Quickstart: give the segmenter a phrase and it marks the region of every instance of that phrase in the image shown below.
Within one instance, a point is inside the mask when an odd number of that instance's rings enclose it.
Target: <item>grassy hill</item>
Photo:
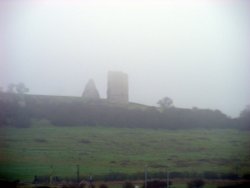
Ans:
[[[1,178],[7,178],[31,181],[35,175],[48,175],[52,173],[54,176],[69,177],[74,177],[76,173],[76,165],[80,164],[80,175],[82,176],[107,174],[113,172],[132,174],[139,172],[143,172],[145,165],[148,165],[149,172],[163,171],[167,169],[171,172],[175,172],[200,173],[208,171],[218,173],[226,173],[233,172],[241,175],[250,172],[250,132],[232,129],[209,129],[175,130],[131,128],[92,127],[58,127],[50,125],[47,121],[43,120],[42,121],[33,123],[32,127],[26,128],[4,127],[0,128],[0,172]]]
[[[230,118],[218,110],[203,109],[193,108],[195,109],[171,108],[161,109],[156,107],[133,103],[123,104],[111,103],[106,100],[89,101],[79,97],[49,96],[11,94],[5,93],[0,95],[0,126],[29,127],[31,119],[48,119],[53,125],[60,126],[94,126],[111,127],[144,128],[182,129],[199,128],[226,128],[249,129],[249,125],[245,122]]]
[[[246,174],[250,174],[250,137],[249,118],[232,119],[218,110],[200,109],[189,109],[173,108],[165,109],[133,103],[123,104],[111,103],[105,100],[91,101],[84,100],[80,97],[49,96],[35,95],[24,95],[0,93],[0,179],[16,179],[32,181],[35,175],[42,176],[76,177],[76,165],[80,165],[80,175],[86,177],[91,175],[95,178],[110,178],[121,175],[123,179],[143,178],[144,165],[148,166],[149,178],[156,174],[171,172],[171,176],[187,177],[204,176],[213,176],[217,178],[237,177]]]

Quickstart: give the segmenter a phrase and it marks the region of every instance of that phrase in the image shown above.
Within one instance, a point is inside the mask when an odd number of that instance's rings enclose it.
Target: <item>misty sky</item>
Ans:
[[[88,80],[93,77],[102,98],[106,98],[107,70],[116,70],[128,73],[130,89],[130,101],[151,105],[155,105],[159,99],[165,96],[172,98],[176,107],[190,108],[194,106],[202,108],[218,109],[234,118],[250,101],[249,77],[250,73],[250,3],[246,0],[149,0],[142,1],[138,0],[71,0],[0,0],[0,86],[5,87],[10,83],[23,82],[30,90],[29,94],[80,96]]]

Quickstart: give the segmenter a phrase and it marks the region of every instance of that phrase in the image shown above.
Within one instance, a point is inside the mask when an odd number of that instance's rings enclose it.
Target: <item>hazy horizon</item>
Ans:
[[[166,96],[172,98],[176,107],[187,108],[197,107],[201,108],[218,109],[229,116],[236,117],[250,102],[249,77],[250,73],[250,21],[250,2],[245,0],[207,0],[201,1],[191,0],[183,1],[179,0],[173,1],[149,0],[143,1],[116,1],[112,0],[104,1],[97,0],[93,1],[81,0],[69,1],[14,0],[10,1],[0,1],[0,43],[0,86],[5,88],[11,83],[23,82],[30,90],[30,94],[81,96],[85,86],[90,78],[94,79],[101,98],[106,98],[107,71],[111,70],[126,72],[129,77],[129,101],[150,105],[157,105],[157,101]]]

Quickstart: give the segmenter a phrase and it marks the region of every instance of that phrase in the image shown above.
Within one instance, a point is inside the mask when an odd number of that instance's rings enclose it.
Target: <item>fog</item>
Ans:
[[[129,75],[129,101],[134,102],[155,105],[160,98],[167,96],[172,98],[176,107],[189,108],[194,106],[202,108],[218,109],[235,118],[250,100],[249,80],[250,70],[250,24],[249,20],[250,12],[250,1],[237,0],[183,1],[162,1],[156,0],[138,1],[76,1],[42,1],[37,0],[29,1],[2,1],[0,3],[0,86],[7,88],[7,84],[22,82],[30,89],[30,94],[81,96],[88,79],[93,78],[102,98],[106,98],[107,71],[114,70],[125,72]]]

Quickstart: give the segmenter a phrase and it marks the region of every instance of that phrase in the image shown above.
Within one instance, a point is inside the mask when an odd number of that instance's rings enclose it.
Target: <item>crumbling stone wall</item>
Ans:
[[[86,85],[84,91],[82,95],[83,98],[89,100],[95,100],[100,99],[100,96],[98,91],[95,85],[95,84],[94,80],[90,79]]]

